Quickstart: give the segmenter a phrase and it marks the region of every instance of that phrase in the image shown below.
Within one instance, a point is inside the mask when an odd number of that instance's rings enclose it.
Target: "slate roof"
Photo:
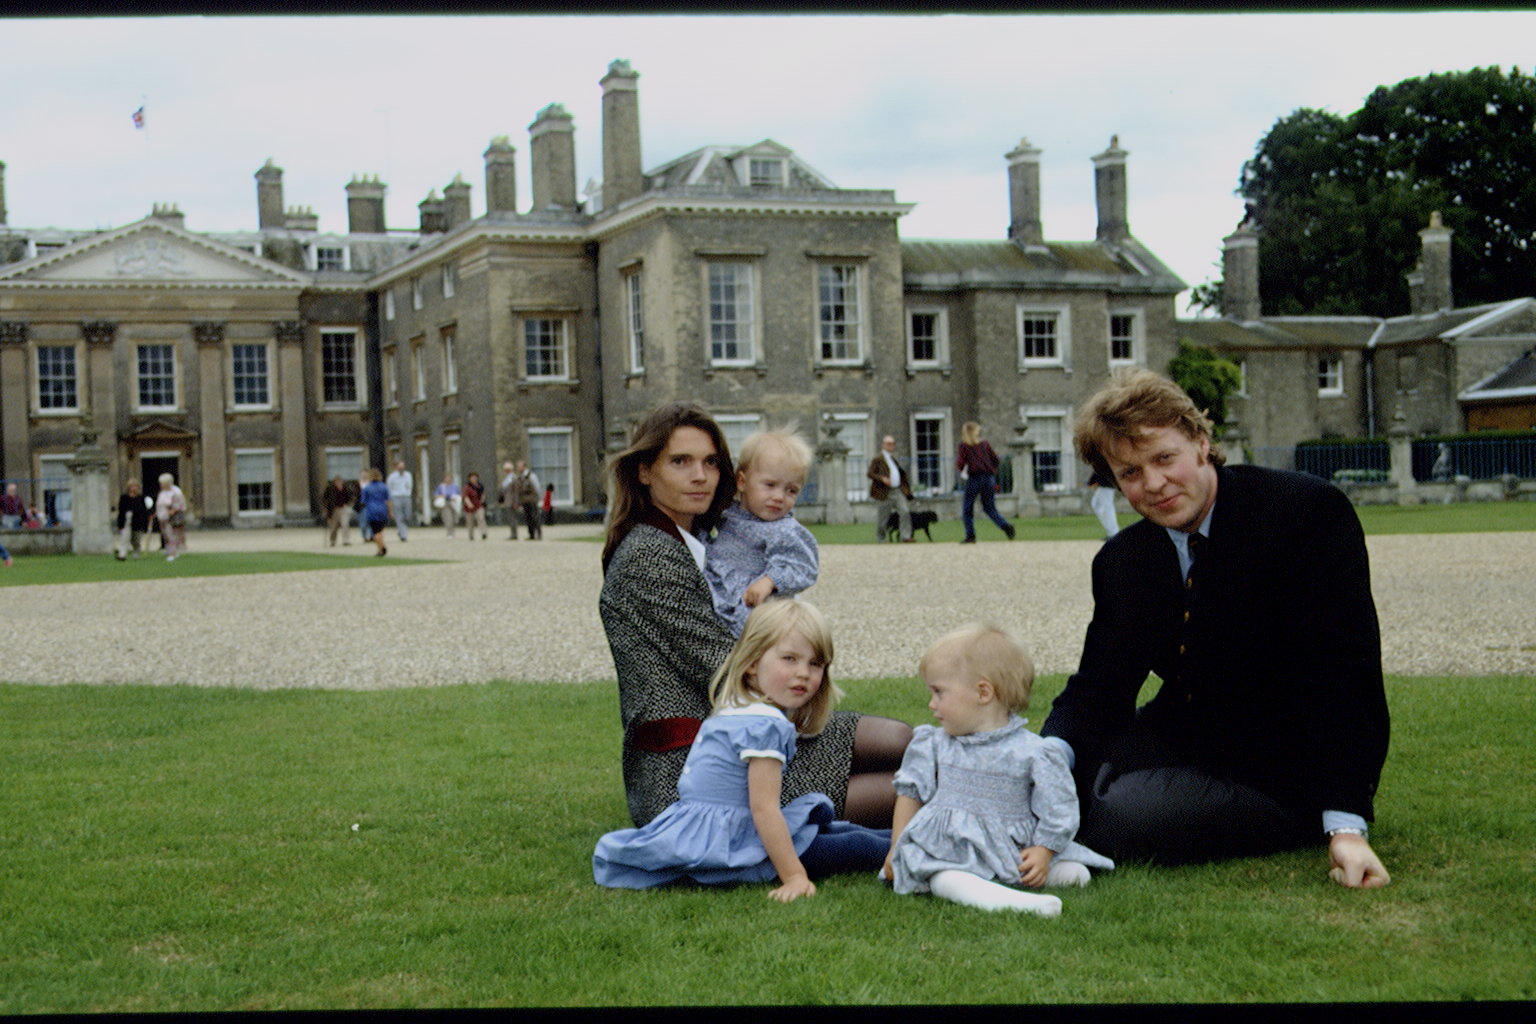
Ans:
[[[1238,321],[1230,319],[1204,319],[1182,320],[1177,324],[1179,332],[1197,345],[1227,349],[1365,349],[1380,326],[1380,319],[1365,317],[1297,317],[1293,318],[1268,318],[1257,321]]]
[[[1536,398],[1536,349],[1527,352],[1493,374],[1463,391],[1458,397],[1463,401],[1488,401],[1515,398]]]
[[[1037,248],[1027,249],[1011,241],[964,241],[915,239],[901,241],[904,284],[912,288],[936,290],[990,287],[1075,288],[1113,288],[1175,294],[1186,286],[1172,271],[1132,238],[1122,244],[1095,242],[1047,242]]]

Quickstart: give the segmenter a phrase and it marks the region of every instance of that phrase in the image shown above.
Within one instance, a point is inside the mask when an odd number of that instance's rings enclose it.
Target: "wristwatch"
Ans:
[[[1367,830],[1363,828],[1348,826],[1343,827],[1337,827],[1326,831],[1326,836],[1331,837],[1342,834],[1359,836],[1363,838],[1367,837]]]

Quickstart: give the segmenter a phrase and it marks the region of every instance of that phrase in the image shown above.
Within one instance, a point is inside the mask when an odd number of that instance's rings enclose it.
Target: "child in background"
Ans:
[[[545,525],[553,525],[554,521],[553,502],[554,488],[554,484],[546,484],[542,500],[542,508]]]
[[[1088,865],[1110,870],[1114,862],[1072,841],[1080,820],[1076,789],[1063,749],[1025,729],[1026,721],[1016,713],[1027,708],[1035,671],[1024,649],[1005,633],[989,627],[968,627],[939,638],[924,655],[918,667],[932,696],[928,706],[940,725],[917,727],[895,779],[897,799],[892,828],[893,842],[882,873],[900,894],[930,891],[943,899],[991,910],[1011,909],[1054,918],[1062,904],[1056,896],[1023,892],[1008,886],[1088,885]]]
[[[815,584],[819,567],[817,542],[808,530],[793,517],[792,510],[804,485],[813,458],[808,444],[790,429],[755,432],[743,441],[737,471],[737,502],[723,511],[717,532],[709,547],[704,569],[718,616],[740,637],[749,613],[771,595],[791,597]]]
[[[782,769],[795,755],[796,735],[815,736],[825,726],[841,693],[827,675],[834,650],[824,618],[813,606],[795,599],[765,603],[749,616],[745,632],[711,682],[712,713],[699,729],[678,783],[679,799],[643,828],[614,831],[600,838],[593,856],[594,880],[608,887],[642,889],[688,878],[706,885],[780,880],[768,896],[783,903],[815,894],[814,878],[834,873],[878,870],[889,848],[891,832],[833,820],[833,802],[823,793],[808,793],[781,807]]]

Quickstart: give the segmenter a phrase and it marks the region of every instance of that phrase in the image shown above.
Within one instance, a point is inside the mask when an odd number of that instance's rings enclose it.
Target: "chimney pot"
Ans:
[[[1243,321],[1254,321],[1261,317],[1261,302],[1259,288],[1258,237],[1245,220],[1234,232],[1223,240],[1223,277],[1220,310],[1223,316]]]
[[[265,164],[255,173],[258,196],[258,229],[280,229],[285,227],[285,218],[283,202],[282,169],[276,166],[273,159],[269,157]]]
[[[385,232],[385,199],[387,188],[377,175],[355,175],[346,186],[349,232],[356,234],[381,234]]]
[[[1041,149],[1032,146],[1027,138],[1021,137],[1018,146],[1007,154],[1010,207],[1009,239],[1028,249],[1044,250],[1041,219],[1040,166]]]
[[[534,123],[529,125],[533,192],[533,210],[558,209],[573,210],[577,209],[573,119],[561,104],[552,103],[539,112]]]
[[[604,209],[612,209],[640,195],[644,189],[640,138],[638,92],[638,74],[632,70],[627,60],[614,60],[602,81],[603,181],[601,189]]]
[[[1422,282],[1415,308],[1410,309],[1415,313],[1428,313],[1451,308],[1453,304],[1451,264],[1453,230],[1444,227],[1440,212],[1436,211],[1430,214],[1429,226],[1419,232],[1422,250],[1418,270],[1422,275]]]
[[[1093,157],[1098,215],[1097,239],[1102,242],[1119,242],[1130,237],[1127,218],[1126,151],[1120,148],[1118,135],[1113,135],[1106,151]]]
[[[516,213],[517,197],[515,170],[516,162],[515,151],[507,135],[494,137],[484,155],[485,167],[487,212]]]

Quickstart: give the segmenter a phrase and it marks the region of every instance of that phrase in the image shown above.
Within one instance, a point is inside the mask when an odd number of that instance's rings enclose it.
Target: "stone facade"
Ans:
[[[174,206],[115,231],[0,231],[0,444],[4,477],[39,482],[72,450],[87,415],[100,427],[113,481],[173,471],[201,521],[245,525],[314,521],[325,480],[402,459],[416,476],[421,516],[437,481],[475,471],[494,493],[503,460],[526,459],[556,490],[556,505],[579,511],[603,504],[602,461],[659,402],[687,398],[710,408],[735,441],[757,427],[793,421],[817,446],[846,447],[841,477],[805,496],[809,518],[832,506],[866,514],[864,471],[882,435],[892,434],[927,496],[952,501],[959,426],[974,418],[1004,457],[1030,452],[1044,507],[1077,511],[1080,471],[1070,453],[1070,416],[1114,364],[1165,366],[1176,350],[1175,296],[1185,285],[1129,233],[1125,153],[1116,139],[1092,160],[1100,209],[1095,240],[1053,243],[1040,214],[1039,150],[1024,141],[1005,157],[1011,209],[1008,236],[993,242],[903,241],[897,225],[909,207],[888,190],[839,188],[780,142],[706,147],[642,170],[638,73],[616,61],[603,79],[603,177],[578,201],[570,114],[551,103],[530,124],[532,208],[517,213],[513,145],[500,136],[484,151],[487,211],[473,215],[471,186],[458,177],[420,203],[420,224],[405,231],[384,224],[385,183],[368,176],[347,183],[348,231],[322,234],[311,211],[283,206],[282,171],[270,161],[257,171],[257,229],[213,234],[192,232]],[[1030,485],[1018,506],[1040,509]]]

